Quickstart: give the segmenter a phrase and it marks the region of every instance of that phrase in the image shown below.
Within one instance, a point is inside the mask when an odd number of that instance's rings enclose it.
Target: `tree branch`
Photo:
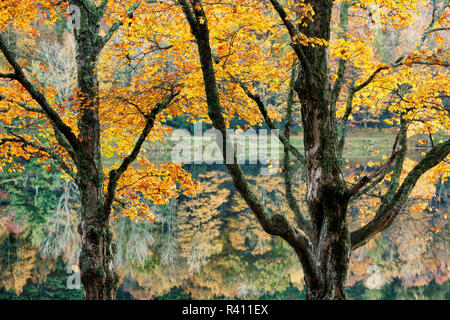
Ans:
[[[342,131],[339,143],[338,150],[341,155],[345,144],[346,126],[348,119],[352,112],[353,99],[355,94],[369,85],[382,70],[386,70],[390,68],[394,68],[403,65],[405,62],[405,56],[400,56],[393,64],[377,68],[366,80],[357,86],[350,88],[344,117],[342,119]],[[433,29],[433,27],[437,21],[442,15],[449,4],[449,0],[445,0],[442,6],[438,12],[434,14],[432,20],[423,35],[417,48],[419,50],[428,36],[431,32],[449,29],[444,27]],[[345,64],[340,61],[338,72],[338,78],[332,91],[332,102],[337,102],[340,82],[338,82],[340,73],[342,70]],[[432,61],[412,61],[411,64],[424,65],[437,65],[446,67],[450,67],[450,63],[443,61],[434,62]],[[341,10],[341,24],[342,22],[342,8]]]
[[[10,79],[17,80],[17,77],[15,73],[0,73],[0,78],[5,78]]]
[[[2,36],[0,34],[0,49],[7,60],[13,69],[18,81],[27,91],[31,96],[42,108],[45,114],[50,121],[54,129],[60,131],[66,138],[74,150],[80,150],[80,142],[72,131],[70,127],[65,124],[58,114],[50,105],[43,94],[33,86],[31,82],[27,78],[22,69],[15,59],[13,55],[6,46]]]
[[[21,107],[22,108],[27,111],[39,113],[43,113],[45,112],[41,109],[43,108],[31,106],[25,103],[21,102],[19,102],[8,99],[7,98],[5,95],[1,94],[0,95],[0,101],[5,100],[9,102],[14,103]]]
[[[31,141],[17,134],[11,132],[7,132],[15,138],[6,138],[0,139],[0,145],[8,143],[21,143],[24,147],[29,146],[47,154],[58,163],[62,170],[66,173],[76,182],[76,176],[72,168],[67,165],[62,157],[56,152],[50,148],[39,144],[37,142]]]
[[[403,167],[404,157],[405,159],[407,148],[407,130],[408,126],[407,122],[404,118],[403,112],[400,116],[400,129],[397,135],[392,148],[392,153],[391,158],[394,157],[396,163],[395,163],[393,175],[388,190],[385,195],[387,198],[397,190],[399,181]],[[355,198],[361,195],[365,194],[371,190],[384,179],[390,165],[386,166],[382,166],[385,168],[379,173],[382,173],[371,185],[365,186],[351,196]]]
[[[342,158],[343,149],[344,148],[347,130],[346,128],[347,122],[352,112],[353,100],[356,93],[361,90],[368,86],[382,70],[387,70],[387,69],[399,66],[403,63],[401,61],[403,57],[398,59],[394,64],[390,65],[382,66],[378,68],[363,82],[357,86],[350,87],[348,94],[345,112],[341,121],[341,132],[338,147],[338,151]]]
[[[129,166],[137,157],[147,137],[153,128],[156,117],[160,112],[170,105],[172,101],[179,93],[172,93],[163,101],[157,104],[150,113],[146,115],[146,123],[144,128],[135,144],[135,145],[131,153],[126,157],[124,159],[118,169],[111,170],[109,173],[109,180],[107,189],[107,193],[105,198],[105,202],[104,206],[105,212],[109,212],[113,203],[118,182],[123,173],[127,170]]]
[[[123,21],[121,20],[117,20],[110,28],[105,35],[106,36],[101,37],[100,44],[100,48],[102,48],[111,38],[118,29],[123,25]],[[127,10],[126,14],[127,18],[132,18],[136,9],[140,6],[141,2],[142,1],[139,1],[136,3]]]
[[[306,56],[301,47],[300,43],[296,40],[298,36],[298,32],[297,31],[294,24],[290,21],[283,7],[278,0],[270,0],[272,5],[280,17],[289,33],[292,42],[292,46],[308,78],[311,80],[313,79],[313,71],[311,66]]]
[[[437,145],[429,151],[427,153],[417,165],[412,169],[403,182],[400,187],[388,201],[384,200],[373,220],[359,229],[351,233],[351,237],[352,249],[355,249],[365,244],[375,235],[388,227],[396,218],[405,204],[412,190],[421,176],[426,172],[444,160],[450,153],[450,139]]]
[[[191,8],[191,7],[186,0],[179,0],[178,3],[179,3],[181,7],[190,26],[191,30],[194,35],[198,33],[199,32],[198,23]]]
[[[273,122],[269,116],[266,108],[259,95],[252,93],[243,83],[238,81],[238,83],[244,91],[248,97],[252,99],[257,105],[265,121],[269,128],[273,130],[277,130],[276,134],[279,139],[300,162],[305,168],[307,166],[307,162],[305,157],[300,153],[298,149],[293,146],[283,134],[279,133],[276,127]]]
[[[98,12],[99,10],[99,15],[100,17],[104,16],[104,15],[106,12],[107,7],[109,0],[102,0],[102,1],[97,8]]]
[[[440,30],[436,29],[433,31],[433,27],[435,24],[440,18],[449,4],[449,0],[444,0],[443,4],[439,11],[433,17],[431,21],[426,30],[422,36],[419,44],[417,49],[421,49],[420,48],[423,44],[430,33],[435,31],[439,31]],[[449,28],[444,28],[444,30],[447,29]]]
[[[344,83],[345,77],[344,79],[347,60],[342,58],[338,60],[339,62],[337,73],[337,78],[334,84],[332,89],[331,100],[331,109],[335,111],[338,98],[341,92]],[[342,32],[339,33],[340,38],[348,39],[343,33],[348,33],[348,19],[350,4],[348,1],[344,1],[341,3],[340,14],[340,25]]]
[[[295,197],[293,191],[292,182],[292,178],[290,166],[290,151],[288,146],[284,144],[284,153],[282,166],[285,189],[285,196],[287,201],[290,208],[293,212],[297,223],[300,228],[305,231],[309,238],[312,238],[312,226],[310,222],[303,217],[298,201]],[[294,100],[294,84],[296,76],[296,63],[294,62],[292,66],[291,80],[290,80],[288,97],[287,99],[286,120],[283,135],[286,139],[290,145],[290,130],[292,122],[292,115]]]
[[[348,193],[349,197],[351,197],[358,193],[360,190],[370,183],[373,179],[377,177],[388,169],[394,161],[397,155],[400,151],[401,150],[395,150],[391,155],[389,159],[377,170],[368,176],[366,176],[362,177],[360,181],[355,186],[350,189]]]
[[[390,158],[377,170],[373,173],[368,176],[364,176],[359,183],[349,190],[350,197],[353,197],[358,194],[359,195],[364,194],[373,188],[367,189],[366,187],[372,180],[376,178],[381,174],[384,174],[380,177],[384,177],[387,170],[396,159],[398,155],[400,155],[399,160],[396,166],[396,172],[399,170],[401,171],[404,157],[406,153],[407,143],[407,123],[402,114],[401,113],[400,120],[400,129],[397,135],[392,148],[392,152]],[[382,181],[382,178],[379,182],[378,178],[375,185]],[[398,167],[398,163],[401,163],[400,170]],[[366,191],[363,194],[361,191],[362,189]],[[396,190],[392,190],[393,193]]]

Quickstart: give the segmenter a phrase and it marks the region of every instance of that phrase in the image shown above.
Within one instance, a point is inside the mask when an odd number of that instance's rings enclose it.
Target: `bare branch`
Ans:
[[[70,144],[74,150],[80,150],[80,143],[70,127],[65,124],[58,114],[50,105],[43,94],[33,86],[31,82],[27,78],[22,69],[10,51],[5,44],[2,36],[0,34],[0,49],[7,60],[13,69],[18,81],[28,92],[31,96],[42,108],[45,114],[50,121],[54,129],[59,131],[63,134]]]

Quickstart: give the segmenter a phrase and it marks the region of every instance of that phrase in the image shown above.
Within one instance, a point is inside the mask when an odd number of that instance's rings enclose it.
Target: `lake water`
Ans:
[[[300,265],[291,248],[278,238],[266,235],[235,189],[223,165],[185,165],[186,169],[201,182],[201,192],[194,198],[180,197],[171,201],[167,206],[155,208],[157,222],[137,223],[118,217],[112,221],[117,246],[116,263],[120,276],[120,286],[117,293],[119,299],[305,299],[303,274]],[[0,176],[0,299],[82,299],[82,290],[77,285],[77,262],[80,245],[77,211],[77,191],[73,184],[59,180],[57,173],[47,172],[31,164],[24,174],[4,174]],[[449,184],[439,183],[423,183],[413,197],[410,207],[390,228],[364,247],[353,252],[347,282],[349,299],[450,299],[447,210]],[[284,189],[281,174],[260,175],[261,165],[246,165],[243,169],[268,209],[292,215],[282,195]],[[368,221],[378,201],[376,197],[368,197],[350,206],[349,221],[352,230]],[[374,170],[375,166],[358,164],[362,159],[353,158],[347,161],[351,174],[357,176],[364,171]],[[300,169],[294,172],[295,190],[298,199],[303,199],[305,192],[304,175]],[[415,163],[411,155],[410,164]],[[21,217],[28,217],[25,223]]]

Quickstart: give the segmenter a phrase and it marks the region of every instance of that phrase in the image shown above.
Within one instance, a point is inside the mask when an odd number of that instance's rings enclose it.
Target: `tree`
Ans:
[[[197,46],[209,116],[213,125],[220,133],[217,143],[223,152],[225,162],[235,186],[266,232],[283,238],[295,251],[302,265],[309,299],[345,299],[345,283],[351,252],[365,244],[377,234],[391,225],[401,213],[413,188],[424,173],[433,168],[438,172],[448,171],[445,160],[450,152],[450,140],[434,144],[406,175],[402,176],[407,146],[408,132],[415,124],[432,135],[436,130],[432,127],[448,129],[449,117],[441,98],[448,95],[448,78],[444,70],[448,65],[446,53],[433,42],[431,49],[421,49],[430,34],[448,29],[444,23],[449,1],[432,2],[432,18],[414,49],[388,64],[379,62],[364,39],[364,32],[357,37],[359,30],[349,30],[350,19],[362,29],[366,26],[358,16],[364,15],[391,30],[405,28],[414,21],[412,13],[419,11],[423,3],[404,1],[389,2],[375,1],[368,4],[357,1],[341,1],[339,11],[339,29],[337,43],[343,45],[336,51],[337,45],[331,43],[332,12],[337,2],[325,0],[297,1],[221,1],[210,5],[199,0],[178,0]],[[298,69],[293,68],[285,116],[286,124],[279,138],[284,145],[283,169],[286,198],[297,219],[295,224],[289,222],[284,212],[271,212],[263,204],[248,182],[234,154],[234,163],[226,162],[226,153],[234,148],[226,132],[228,118],[223,114],[230,109],[223,97],[234,93],[229,91],[226,95],[219,84],[228,60],[215,52],[225,45],[239,53],[239,47],[231,34],[225,40],[218,38],[216,29],[238,22],[227,20],[228,12],[241,12],[239,23],[248,22],[251,36],[242,47],[256,45],[254,38],[262,38],[265,33],[253,22],[258,14],[269,20],[277,13],[288,35]],[[354,184],[349,183],[344,177],[343,156],[347,122],[353,111],[355,100],[360,104],[365,95],[372,107],[377,107],[377,99],[386,102],[395,115],[392,120],[399,124],[398,133],[392,148],[392,154],[375,170],[363,176]],[[347,221],[349,204],[358,197],[368,194],[381,182],[389,184],[387,190],[378,196],[381,200],[373,218],[361,227],[350,232]],[[236,69],[231,69],[226,80],[239,85],[254,108],[255,104],[269,128],[276,129],[262,98],[252,87],[256,79],[239,79],[262,71],[232,74]],[[289,165],[292,154],[307,172],[307,214],[301,211],[292,188]],[[290,143],[290,130],[295,94],[300,102],[305,153],[301,152]],[[339,59],[337,69],[332,78],[330,74],[330,52]],[[256,8],[249,16],[242,8]],[[373,17],[373,7],[378,8],[378,18]],[[280,33],[280,29],[274,27],[269,34]],[[226,22],[216,23],[218,14]],[[358,14],[351,19],[350,10]],[[371,34],[367,34],[370,45]],[[389,182],[385,179],[389,172]]]
[[[171,70],[158,63],[167,49],[156,42],[146,54],[145,68],[154,67],[153,73],[141,73],[132,62],[137,59],[128,58],[128,68],[134,67],[126,78],[120,73],[121,84],[110,81],[99,81],[99,77],[110,80],[113,74],[107,65],[114,57],[109,54],[102,55],[122,25],[132,26],[133,15],[149,9],[149,15],[140,15],[147,22],[157,20],[156,14],[151,11],[152,1],[103,1],[81,0],[61,1],[47,0],[28,3],[13,0],[3,1],[0,7],[0,47],[4,60],[4,72],[0,73],[0,112],[2,116],[0,123],[0,154],[3,163],[14,162],[13,170],[21,170],[20,158],[29,159],[34,156],[50,159],[64,172],[66,179],[74,180],[79,189],[81,222],[78,229],[82,239],[82,245],[79,264],[86,299],[113,299],[118,279],[113,262],[114,251],[113,236],[109,222],[114,207],[124,215],[132,219],[154,219],[149,207],[149,203],[162,204],[183,192],[190,193],[196,189],[196,184],[180,166],[170,163],[158,167],[139,155],[147,138],[157,139],[168,130],[162,125],[164,113],[176,115],[187,108],[180,106],[177,75]],[[76,83],[69,89],[71,76],[64,83],[58,79],[59,53],[48,50],[38,62],[38,70],[33,70],[31,57],[18,55],[10,44],[12,28],[27,39],[36,40],[46,25],[66,18],[68,4],[76,23],[73,30]],[[120,40],[119,49],[125,48],[130,53],[133,38],[128,42]],[[111,149],[115,157],[108,166],[104,165],[105,153],[111,156]],[[119,64],[129,55],[116,55]],[[131,166],[139,158],[139,166]],[[69,67],[62,72],[74,72]],[[136,25],[142,25],[143,21],[136,21]]]

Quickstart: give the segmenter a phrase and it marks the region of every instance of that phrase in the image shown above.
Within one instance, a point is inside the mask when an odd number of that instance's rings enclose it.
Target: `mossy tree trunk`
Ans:
[[[80,7],[79,28],[74,29],[76,48],[78,96],[76,107],[79,111],[78,123],[80,148],[77,159],[77,179],[80,192],[81,212],[81,222],[79,227],[82,243],[79,264],[86,299],[114,299],[118,278],[113,262],[113,253],[112,232],[109,222],[110,208],[105,208],[104,178],[101,157],[100,143],[99,98],[99,86],[97,74],[98,57],[102,48],[102,40],[98,35],[101,15],[92,15],[93,8],[88,8],[75,2]]]
[[[304,145],[307,164],[307,204],[312,226],[312,244],[318,282],[308,285],[307,299],[344,299],[346,277],[351,250],[350,236],[347,224],[347,208],[349,199],[346,193],[347,188],[341,171],[339,158],[337,150],[337,141],[336,111],[331,105],[331,90],[327,47],[323,46],[314,47],[310,46],[302,48],[302,66],[293,87],[301,103],[302,123],[304,130]],[[329,1],[311,1],[315,13],[314,22],[305,27],[301,27],[300,32],[311,38],[318,38],[329,41],[330,37],[331,6]]]
[[[109,29],[104,36],[99,36],[100,22],[105,13],[108,1],[102,1],[98,7],[92,1],[71,1],[80,8],[79,27],[74,30],[76,45],[77,75],[78,93],[77,101],[79,110],[78,121],[79,136],[77,150],[71,154],[77,167],[77,175],[76,180],[80,191],[81,209],[81,222],[79,226],[79,231],[81,235],[82,245],[79,263],[81,274],[81,279],[85,292],[85,298],[91,300],[109,300],[114,299],[118,283],[118,276],[113,262],[115,250],[110,222],[110,216],[119,179],[129,166],[137,157],[145,140],[152,129],[157,115],[168,106],[176,95],[172,93],[168,95],[166,99],[156,104],[152,111],[145,115],[145,125],[131,153],[125,157],[120,164],[119,168],[109,172],[109,180],[106,189],[101,156],[101,126],[99,118],[99,84],[97,74],[98,61],[101,50],[122,24],[121,20],[116,21]],[[141,2],[137,2],[126,11],[129,19]],[[68,145],[67,150],[74,150]]]

